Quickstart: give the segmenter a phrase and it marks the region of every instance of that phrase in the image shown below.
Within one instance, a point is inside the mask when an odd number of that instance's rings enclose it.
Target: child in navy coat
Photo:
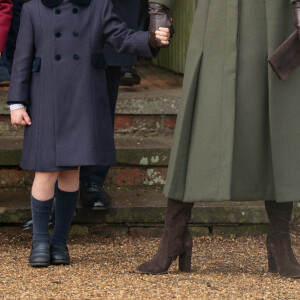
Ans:
[[[153,57],[158,51],[149,44],[148,32],[130,30],[113,12],[110,0],[31,0],[23,6],[20,28],[12,72],[8,102],[11,109],[11,119],[14,126],[26,126],[21,164],[22,169],[36,170],[31,199],[33,223],[33,245],[29,259],[30,265],[39,267],[54,264],[70,264],[70,259],[66,245],[68,233],[78,198],[79,180],[79,167],[89,165],[111,165],[115,163],[115,154],[112,124],[105,72],[106,66],[102,48],[106,42],[119,52],[135,55]],[[58,190],[56,200],[56,223],[50,240],[48,230],[48,222],[54,195],[54,184],[58,179]],[[165,46],[169,43],[169,28],[159,28],[156,38],[161,40]]]

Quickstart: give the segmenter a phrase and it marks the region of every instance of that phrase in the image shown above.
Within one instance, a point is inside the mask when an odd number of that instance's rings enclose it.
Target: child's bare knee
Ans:
[[[36,172],[35,175],[35,181],[38,182],[42,184],[49,185],[53,185],[57,181],[58,175],[60,173],[56,172]]]
[[[55,183],[57,180],[58,176],[58,172],[36,172],[32,188],[32,193],[33,197],[39,200],[47,200],[53,197],[54,195],[54,187]]]
[[[78,190],[79,188],[79,169],[77,170],[73,170],[60,172],[58,179],[58,185],[61,190],[69,192],[73,192]]]

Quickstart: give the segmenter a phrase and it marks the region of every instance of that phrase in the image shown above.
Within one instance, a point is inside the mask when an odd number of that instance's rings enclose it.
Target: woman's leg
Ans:
[[[179,256],[179,270],[185,272],[190,272],[191,264],[192,246],[193,244],[192,237],[188,229],[188,223],[191,217],[191,211],[194,203],[185,203],[171,199],[168,199],[163,236],[158,250],[155,256],[149,261],[137,267],[137,271],[144,273],[157,274],[166,273],[174,260]]]
[[[61,264],[70,264],[70,259],[66,245],[67,241],[68,234],[72,221],[76,207],[77,202],[78,198],[79,182],[79,167],[78,170],[64,171],[59,173],[58,180],[58,187],[56,195],[55,214],[56,218],[55,220],[55,224],[51,239],[51,263],[56,265]]]
[[[270,229],[267,238],[268,261],[269,263],[269,272],[278,273],[284,277],[300,278],[300,265],[297,260],[293,252],[291,245],[289,223],[291,219],[293,206],[293,202],[282,203],[278,203],[275,201],[266,201],[265,204],[266,209],[270,222]]]
[[[48,266],[50,262],[49,229],[48,226],[49,218],[53,204],[54,193],[54,189],[55,183],[58,177],[58,172],[36,172],[32,188],[31,202],[31,206],[33,223],[33,245],[29,260],[29,263],[31,266],[38,267]]]

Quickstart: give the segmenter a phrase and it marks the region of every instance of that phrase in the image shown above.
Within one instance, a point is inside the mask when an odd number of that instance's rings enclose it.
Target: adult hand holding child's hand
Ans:
[[[31,125],[31,120],[28,114],[25,109],[18,109],[11,111],[11,124],[16,128],[18,128],[20,126]]]
[[[174,27],[173,29],[172,19],[167,15],[168,8],[163,5],[156,3],[150,2],[149,5],[150,22],[149,29],[149,39],[151,46],[155,48],[164,47],[168,47],[169,43],[164,43],[161,39],[157,37],[157,31],[158,31],[162,28],[168,29],[169,35],[169,37],[172,37],[174,33]]]

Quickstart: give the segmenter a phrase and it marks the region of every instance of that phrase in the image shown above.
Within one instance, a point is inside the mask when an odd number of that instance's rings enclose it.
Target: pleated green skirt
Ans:
[[[283,83],[279,81],[270,69],[267,62],[268,55],[293,31],[292,22],[292,10],[289,2],[285,0],[204,0],[200,0],[192,33],[187,61],[182,100],[176,128],[167,181],[164,193],[167,197],[185,202],[234,200],[238,201],[261,200],[293,201],[300,199],[300,173],[291,187],[284,187],[285,178],[292,177],[294,173],[289,173],[288,155],[299,152],[294,162],[300,170],[300,138],[295,144],[291,135],[284,146],[281,142],[281,136],[277,135],[278,122],[284,126],[289,123],[289,112],[280,118],[280,107],[291,98],[295,97],[290,89],[300,84],[300,73],[296,72],[290,82]],[[281,19],[286,19],[280,28],[280,36],[276,38],[269,28],[271,22],[269,17],[271,2],[282,14]],[[299,130],[300,137],[300,121],[297,122],[295,130]],[[273,95],[277,88],[281,97]],[[295,109],[300,113],[300,95],[299,104]],[[290,135],[289,131],[281,135]],[[294,92],[300,91],[299,86]],[[286,169],[286,175],[281,171]],[[282,95],[288,98],[283,100]],[[274,175],[274,163],[276,171]],[[277,194],[277,184],[279,189]]]
[[[251,200],[263,199],[266,200],[275,199],[275,194],[272,163],[272,157],[270,143],[269,97],[268,96],[268,67],[267,60],[268,56],[267,41],[267,27],[265,9],[265,1],[257,0],[252,1],[242,0],[240,4],[238,47],[237,83],[236,95],[234,141],[232,175],[232,199]],[[257,15],[254,19],[252,15]]]

